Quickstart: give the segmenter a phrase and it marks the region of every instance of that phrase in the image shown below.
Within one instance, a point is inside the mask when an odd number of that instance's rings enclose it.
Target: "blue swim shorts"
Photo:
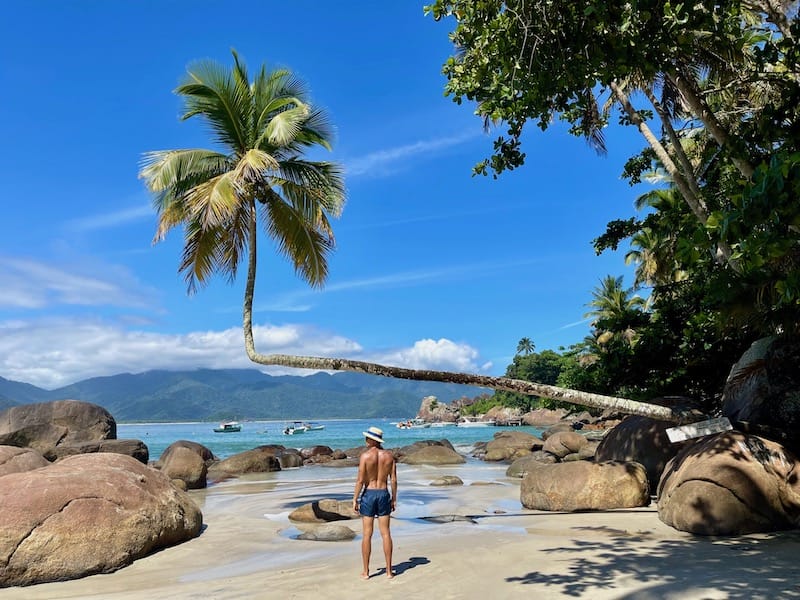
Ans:
[[[373,517],[389,516],[391,512],[391,498],[388,489],[365,489],[360,498],[359,511],[362,516]]]

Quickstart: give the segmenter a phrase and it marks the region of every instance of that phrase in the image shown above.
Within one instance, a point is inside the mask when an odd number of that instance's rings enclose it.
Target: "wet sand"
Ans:
[[[794,532],[714,539],[693,536],[671,529],[659,521],[654,507],[596,513],[547,513],[523,509],[519,501],[519,480],[505,477],[505,466],[471,463],[456,467],[399,467],[399,506],[392,519],[395,579],[385,577],[379,533],[374,535],[370,579],[361,580],[360,521],[341,521],[359,534],[355,539],[338,543],[295,540],[300,531],[288,521],[288,513],[301,504],[325,498],[352,499],[355,469],[312,467],[248,477],[190,493],[203,509],[205,525],[202,534],[194,540],[160,551],[114,573],[75,580],[0,590],[2,600],[139,599],[365,598],[375,593],[385,598],[453,599],[536,598],[634,599],[800,598],[800,567],[795,557],[800,535]],[[428,483],[442,475],[459,475],[464,486],[433,487]]]

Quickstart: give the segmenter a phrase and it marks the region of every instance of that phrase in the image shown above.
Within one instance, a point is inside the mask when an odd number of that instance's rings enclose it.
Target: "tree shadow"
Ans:
[[[644,593],[650,598],[680,597],[702,589],[722,592],[730,599],[775,598],[800,598],[800,565],[795,556],[800,536],[799,531],[779,532],[732,538],[688,538],[684,540],[659,540],[645,533],[633,534],[604,527],[577,528],[609,535],[601,541],[573,540],[572,546],[547,549],[541,551],[553,557],[569,558],[568,571],[555,574],[533,570],[523,575],[505,578],[507,582],[528,585],[534,584],[556,589],[565,596],[590,598],[598,590],[612,590],[620,586],[619,578],[649,585]],[[633,593],[619,596],[620,600],[638,597],[644,592],[640,589]]]

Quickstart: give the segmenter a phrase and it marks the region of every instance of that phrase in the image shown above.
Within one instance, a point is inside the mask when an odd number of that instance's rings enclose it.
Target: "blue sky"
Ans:
[[[338,133],[333,151],[323,157],[345,165],[348,197],[343,217],[334,223],[337,243],[326,288],[310,291],[266,241],[262,242],[255,302],[256,344],[258,351],[347,357],[409,367],[503,374],[521,337],[531,337],[539,350],[574,344],[589,332],[584,316],[592,290],[604,274],[631,274],[620,252],[596,257],[590,243],[611,219],[632,216],[634,198],[645,190],[631,188],[618,177],[625,159],[639,150],[643,142],[632,132],[609,131],[609,156],[601,157],[558,125],[543,133],[532,127],[525,140],[526,166],[497,179],[471,176],[471,167],[489,153],[496,133],[486,135],[470,104],[457,105],[443,95],[442,63],[451,53],[450,22],[435,23],[414,1],[373,3],[305,1],[249,3],[246,8],[224,9],[218,2],[197,1],[27,2],[6,5],[0,29],[0,173],[3,183],[3,231],[0,250],[0,376],[52,389],[88,377],[155,369],[251,367],[242,347],[241,310],[244,276],[232,285],[219,279],[191,297],[177,269],[182,243],[181,231],[173,231],[165,242],[152,246],[156,220],[147,193],[137,176],[142,153],[152,150],[211,146],[200,121],[180,122],[181,103],[172,92],[193,60],[209,58],[229,64],[234,47],[253,71],[261,64],[289,67],[309,84],[313,103],[326,109]]]

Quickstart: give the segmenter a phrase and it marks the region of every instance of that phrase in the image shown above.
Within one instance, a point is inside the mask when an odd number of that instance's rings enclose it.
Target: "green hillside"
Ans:
[[[67,399],[75,399],[95,403],[109,410],[119,422],[144,421],[174,421],[240,419],[301,419],[394,417],[403,418],[415,415],[424,396],[433,395],[445,402],[464,397],[474,397],[486,391],[480,388],[444,383],[409,381],[352,373],[319,373],[305,377],[293,376],[270,376],[253,369],[229,370],[200,369],[192,371],[150,371],[138,374],[122,374],[88,379],[51,391],[20,383],[0,379],[0,409],[5,396],[11,404]],[[19,397],[14,395],[17,390],[26,392]]]

